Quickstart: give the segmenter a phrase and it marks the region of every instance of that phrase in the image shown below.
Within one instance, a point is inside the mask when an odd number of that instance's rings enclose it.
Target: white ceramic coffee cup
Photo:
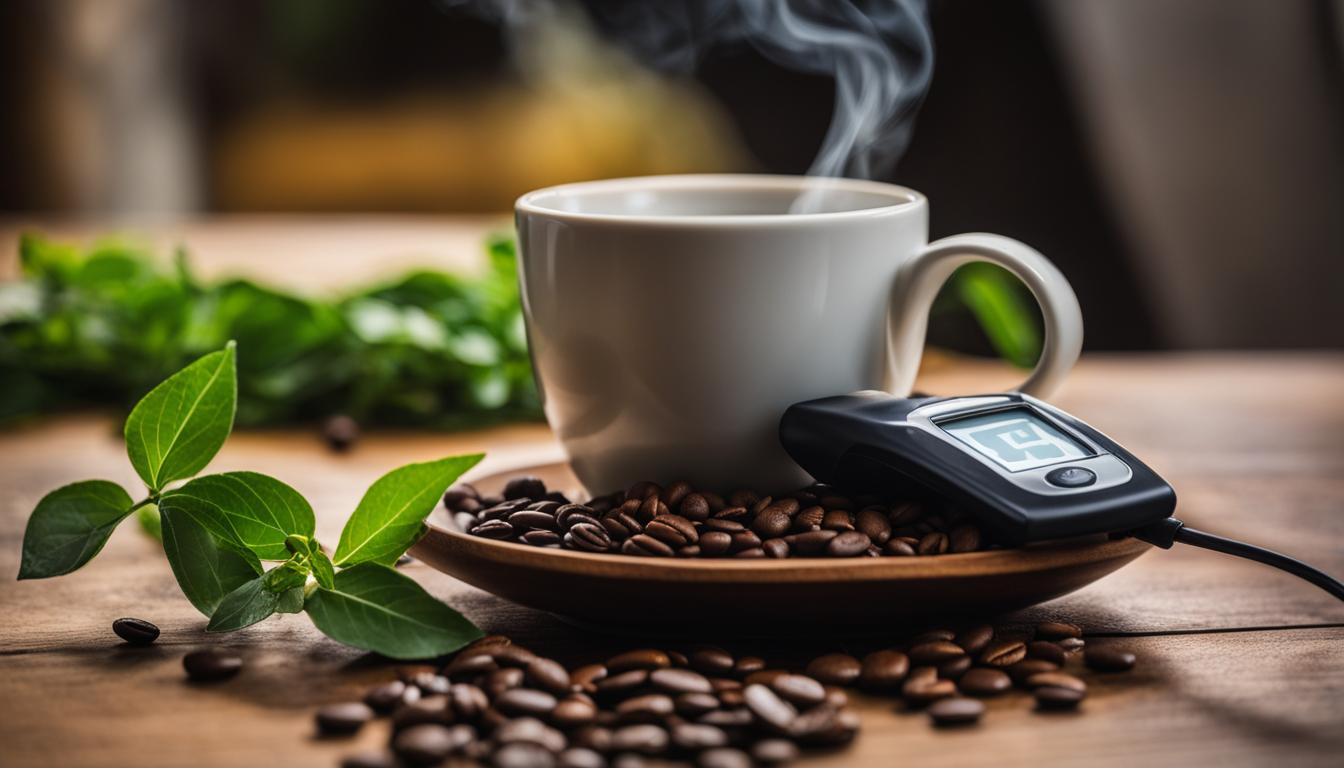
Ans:
[[[927,242],[928,202],[920,193],[899,186],[859,180],[747,175],[687,175],[609,180],[563,185],[527,193],[516,202],[522,294],[531,353],[548,420],[557,433],[581,482],[594,493],[623,488],[641,478],[665,482],[683,478],[708,489],[751,487],[766,491],[797,487],[809,480],[779,446],[777,427],[782,410],[798,401],[872,388],[908,395],[918,371],[930,304],[955,267],[975,260],[996,263],[1020,277],[1042,306],[1045,329],[1043,354],[1021,391],[1044,397],[1057,387],[1080,354],[1083,326],[1076,297],[1062,274],[1036,250],[1007,237],[976,233]],[[790,213],[796,199],[820,188],[818,213]]]

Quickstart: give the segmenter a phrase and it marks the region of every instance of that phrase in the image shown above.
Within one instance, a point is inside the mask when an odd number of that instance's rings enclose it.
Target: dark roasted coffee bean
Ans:
[[[398,679],[368,689],[363,698],[364,703],[377,712],[385,714],[390,712],[404,702],[403,697],[407,688],[406,684]]]
[[[549,499],[543,499],[538,501],[534,501],[525,507],[526,510],[545,513],[553,518],[562,505],[561,501]]]
[[[485,676],[481,682],[481,687],[491,700],[496,699],[508,691],[522,686],[526,675],[524,670],[520,668],[504,668],[491,672]]]
[[[711,512],[709,503],[705,496],[699,493],[690,493],[683,498],[678,508],[680,515],[685,518],[692,521],[703,521],[709,518]]]
[[[747,519],[752,515],[746,507],[726,507],[717,511],[711,513],[711,520],[727,521],[739,524],[745,526]]]
[[[752,490],[746,489],[742,489],[733,492],[728,496],[727,503],[731,506],[738,506],[751,507],[758,501],[760,497],[758,493]]]
[[[706,677],[689,669],[667,668],[654,670],[649,676],[649,683],[660,690],[673,694],[690,693],[708,693],[712,691],[712,686]]]
[[[1066,662],[1066,655],[1064,650],[1054,643],[1049,641],[1040,640],[1027,643],[1026,648],[1027,657],[1045,660],[1061,666]]]
[[[691,493],[693,489],[689,483],[683,480],[675,482],[665,488],[660,495],[663,502],[673,509],[677,508],[687,495]]]
[[[514,667],[522,669],[527,667],[537,656],[528,649],[515,644],[502,646],[492,649],[492,655],[498,665],[502,667]]]
[[[724,649],[709,646],[698,648],[690,654],[689,659],[692,668],[707,675],[719,675],[731,673],[734,667],[735,661],[734,657]]]
[[[958,678],[972,667],[972,658],[963,654],[962,656],[943,662],[937,665],[938,674],[939,678],[954,680]]]
[[[1121,649],[1106,646],[1088,648],[1084,653],[1084,663],[1090,669],[1101,672],[1118,672],[1130,670],[1135,666],[1137,658],[1134,654]]]
[[[549,692],[558,696],[563,695],[570,690],[570,675],[564,666],[553,660],[537,656],[525,669],[526,679],[532,686]]]
[[[624,700],[615,708],[621,722],[657,722],[673,713],[674,707],[672,699],[664,694],[646,694]]]
[[[753,504],[749,506],[750,513],[753,517],[762,513],[769,505],[773,503],[773,497],[767,495],[760,498]]]
[[[671,729],[671,741],[674,746],[684,751],[697,752],[710,748],[726,746],[729,742],[728,734],[721,728],[711,725],[695,723],[683,723],[675,726]]]
[[[555,696],[540,690],[524,688],[514,688],[504,692],[493,700],[493,706],[502,713],[509,716],[527,716],[542,717],[547,715],[558,704]]]
[[[986,624],[968,628],[957,635],[954,641],[969,655],[979,655],[994,638],[994,631],[992,626]]]
[[[720,531],[708,531],[700,535],[699,545],[702,555],[710,557],[723,555],[728,553],[732,543],[731,534]]]
[[[772,506],[766,510],[752,521],[751,528],[761,539],[775,538],[784,535],[790,528],[792,521],[790,516],[776,506]]]
[[[910,525],[921,519],[924,515],[924,510],[922,506],[913,502],[906,502],[895,506],[888,512],[888,519],[894,528]]]
[[[611,735],[611,750],[619,752],[634,752],[647,755],[655,755],[663,753],[668,748],[669,736],[666,730],[656,725],[648,724],[636,724],[622,727],[613,731]]]
[[[634,753],[622,753],[613,756],[610,764],[610,768],[647,768],[648,762],[645,757]]]
[[[650,496],[643,501],[635,515],[636,518],[646,525],[658,516],[669,514],[670,512],[669,506],[656,496]]]
[[[825,510],[819,506],[811,506],[801,510],[792,520],[792,530],[800,532],[804,532],[814,530],[819,530],[825,514]]]
[[[558,547],[562,541],[561,535],[557,532],[546,530],[531,530],[521,536],[523,542],[532,546],[545,547]]]
[[[809,556],[823,553],[831,540],[837,537],[837,532],[829,530],[818,530],[788,535],[784,537],[794,551],[801,555]]]
[[[655,496],[662,492],[661,486],[651,481],[645,480],[634,483],[627,491],[625,496],[626,500],[635,500],[642,501],[651,496]]]
[[[644,533],[657,539],[670,546],[677,547],[698,543],[699,535],[693,523],[680,515],[665,514],[650,522],[646,527]]]
[[[450,685],[449,679],[445,676],[431,672],[424,672],[414,676],[410,682],[420,689],[423,694],[428,695],[439,695],[446,694]]]
[[[835,653],[824,655],[813,660],[806,666],[805,674],[827,685],[847,686],[853,684],[861,674],[862,666],[858,659],[846,654]]]
[[[498,666],[492,654],[481,653],[466,655],[460,654],[444,668],[444,672],[450,679],[455,680],[472,679],[480,675],[494,671]]]
[[[583,726],[593,723],[597,716],[597,709],[593,702],[584,696],[570,696],[558,702],[551,714],[551,720],[558,726],[567,729]]]
[[[980,655],[980,662],[988,666],[997,667],[1005,667],[1010,666],[1026,658],[1026,646],[1024,642],[1013,640],[1001,640],[990,643]]]
[[[915,556],[917,553],[914,547],[904,538],[892,538],[886,542],[883,548],[883,553],[892,556]]]
[[[892,528],[884,513],[878,508],[867,508],[858,512],[855,518],[855,528],[869,537],[874,544],[881,545],[885,544],[891,536]]]
[[[520,476],[511,479],[507,482],[503,490],[503,497],[507,500],[513,500],[522,498],[539,499],[546,494],[545,483],[538,478],[529,476]]]
[[[964,655],[965,651],[962,647],[949,640],[938,640],[940,641],[925,642],[910,647],[909,656],[911,662],[919,666],[932,665],[937,665]]]
[[[631,670],[651,670],[669,668],[672,662],[666,653],[657,649],[637,649],[622,653],[609,659],[605,664],[610,674],[615,675]]]
[[[743,678],[752,673],[765,669],[766,664],[763,658],[752,656],[742,656],[735,661],[732,674],[738,678]]]
[[[608,676],[608,671],[604,664],[591,664],[575,668],[570,673],[571,689],[590,694],[596,692],[596,683]]]
[[[934,724],[940,726],[967,725],[978,721],[985,711],[985,705],[977,699],[953,696],[936,701],[929,706],[928,713]]]
[[[436,724],[420,724],[398,732],[393,740],[392,746],[398,757],[407,764],[417,766],[437,765],[462,746],[459,739],[447,726]]]
[[[909,641],[909,646],[915,646],[929,643],[950,642],[954,640],[956,634],[953,630],[945,628],[938,628],[923,632],[912,637]]]
[[[901,694],[910,706],[923,706],[938,700],[956,695],[957,689],[954,681],[938,679],[936,670],[931,667],[920,667],[912,670],[902,688]]]
[[[786,739],[776,738],[768,738],[756,742],[751,748],[751,758],[760,764],[768,766],[784,764],[796,760],[799,755],[799,749],[793,742]]]
[[[948,534],[949,550],[954,553],[963,553],[975,551],[980,548],[981,537],[979,529],[970,525],[963,525],[955,528]]]
[[[480,496],[475,487],[467,483],[455,483],[445,493],[443,499],[445,507],[450,510],[457,511],[463,509],[463,503],[468,501],[475,502],[479,507]]]
[[[1082,630],[1078,626],[1064,622],[1047,622],[1036,625],[1035,635],[1038,639],[1049,640],[1057,640],[1067,638],[1078,638],[1082,636]]]
[[[482,495],[480,500],[483,507],[488,507],[500,504],[504,502],[503,496],[498,494],[490,494],[488,495]]]
[[[214,649],[193,651],[185,655],[182,663],[190,679],[200,682],[212,682],[231,678],[241,670],[243,662],[241,657],[230,652]]]
[[[384,751],[366,752],[357,753],[343,757],[339,764],[340,768],[397,768],[396,759],[392,753]]]
[[[596,693],[601,697],[621,698],[627,695],[644,685],[648,680],[650,672],[646,669],[630,669],[632,670],[610,675],[596,684]]]
[[[523,717],[506,722],[492,733],[492,738],[499,744],[528,743],[543,747],[550,752],[559,752],[565,748],[566,740],[560,732],[533,717]]]
[[[730,506],[725,501],[723,497],[718,494],[711,491],[701,491],[700,493],[704,498],[709,507],[710,515],[714,514]]]
[[[513,537],[515,533],[514,527],[504,520],[500,519],[484,520],[471,529],[470,535],[497,540],[501,540]]]
[[[572,548],[589,552],[598,552],[605,551],[611,547],[612,538],[606,527],[584,522],[580,522],[571,527],[564,538],[564,542]]]
[[[858,680],[859,685],[866,689],[876,691],[892,691],[900,688],[909,670],[909,658],[902,652],[893,650],[880,650],[869,654],[863,659]]]
[[[713,690],[717,693],[721,693],[725,691],[741,691],[744,687],[744,683],[738,680],[730,678],[714,677],[709,678]]]
[[[394,730],[400,730],[423,724],[449,724],[453,721],[454,716],[448,697],[439,695],[423,698],[400,707],[393,712],[392,722]]]
[[[731,534],[739,533],[746,530],[745,526],[740,522],[736,520],[716,518],[711,518],[703,523],[704,528],[711,531],[719,531]]]
[[[939,555],[948,552],[949,543],[947,535],[940,532],[930,532],[921,537],[918,545],[916,549],[919,555]]]
[[[761,539],[755,532],[745,530],[731,534],[731,542],[730,551],[737,552],[748,549],[760,549]]]
[[[320,732],[324,734],[351,734],[359,730],[363,725],[374,717],[375,713],[369,706],[360,702],[347,702],[325,706],[318,709],[315,716],[315,721]]]
[[[580,747],[573,747],[559,753],[556,757],[556,768],[606,768],[607,763],[600,753],[594,750]]]
[[[489,699],[483,690],[474,685],[460,683],[454,685],[450,688],[448,696],[450,704],[456,716],[461,719],[476,720],[489,706]]]
[[[717,695],[722,707],[730,709],[745,706],[745,697],[741,689],[735,689],[733,690],[726,690],[720,691]]]
[[[1071,654],[1084,648],[1086,644],[1082,638],[1064,638],[1055,642],[1058,646],[1064,650],[1066,654]]]
[[[1039,708],[1045,710],[1064,710],[1076,708],[1086,696],[1086,692],[1071,688],[1044,686],[1033,690],[1033,695]]]
[[[616,512],[602,518],[601,523],[613,540],[622,541],[641,532],[642,526],[633,516],[623,512]]]
[[[828,510],[824,515],[821,524],[822,529],[840,532],[854,531],[854,526],[851,513],[845,510]]]
[[[701,556],[701,551],[699,545],[688,545],[676,549],[675,555],[679,558],[697,558]]]
[[[534,529],[540,529],[558,532],[559,526],[554,516],[544,512],[525,509],[510,514],[506,520],[519,534]]]
[[[791,674],[785,674],[775,678],[770,686],[777,694],[786,700],[802,708],[806,708],[823,703],[826,699],[826,691],[823,685],[814,679],[803,675]]]
[[[501,503],[489,506],[479,512],[478,516],[482,521],[491,520],[502,520],[506,518],[514,512],[523,509],[530,501],[525,498]]]
[[[328,446],[334,452],[344,452],[350,449],[359,439],[360,431],[359,423],[349,416],[344,414],[336,414],[327,418],[322,425],[322,435]]]
[[[728,709],[720,709],[709,712],[698,719],[699,722],[729,729],[750,726],[753,722],[753,716],[750,710],[743,707]]]
[[[677,696],[674,700],[674,706],[677,713],[683,716],[694,718],[719,708],[720,703],[717,697],[708,693],[685,693]]]
[[[790,553],[790,548],[787,542],[782,538],[771,538],[763,541],[761,547],[766,557],[774,559],[781,559],[789,557]]]
[[[839,534],[828,542],[826,549],[827,555],[834,557],[852,557],[862,554],[872,544],[866,534],[856,531],[846,531]]]
[[[775,730],[786,731],[798,716],[797,710],[770,688],[762,685],[752,685],[746,687],[743,692],[746,706],[757,720]]]
[[[570,743],[575,747],[590,749],[602,753],[608,752],[611,747],[611,730],[603,726],[591,725],[582,727],[570,735]]]
[[[751,547],[753,548],[743,549],[738,551],[733,554],[734,558],[746,559],[765,558],[766,556],[764,549],[760,547]]]
[[[1066,688],[1083,692],[1087,691],[1087,685],[1083,680],[1063,672],[1046,672],[1033,675],[1026,680],[1026,686],[1030,689],[1043,687]]]
[[[555,768],[555,756],[545,748],[536,744],[525,742],[506,743],[496,749],[491,757],[491,764],[497,768]]]
[[[697,768],[751,768],[752,764],[751,758],[747,753],[735,748],[720,747],[706,750],[700,753],[696,761]]]
[[[674,550],[662,541],[644,534],[638,534],[622,542],[621,552],[626,555],[650,557],[670,557],[674,555]]]
[[[1008,674],[998,669],[984,668],[974,668],[966,671],[957,681],[957,686],[961,693],[969,696],[986,697],[998,695],[1012,688],[1012,682]]]
[[[1058,670],[1059,666],[1050,662],[1038,659],[1026,659],[1017,663],[1004,668],[1016,684],[1025,686],[1027,679],[1034,675]]]
[[[136,618],[119,618],[112,623],[113,631],[127,643],[140,646],[151,644],[159,637],[160,631],[158,627],[150,622]]]
[[[560,506],[556,511],[555,520],[561,530],[569,530],[576,524],[581,522],[593,524],[598,524],[599,516],[593,508],[582,504],[568,504]]]

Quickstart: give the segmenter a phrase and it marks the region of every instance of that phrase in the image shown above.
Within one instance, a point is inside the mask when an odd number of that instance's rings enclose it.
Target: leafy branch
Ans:
[[[399,467],[380,478],[366,492],[343,529],[333,562],[316,538],[313,507],[298,492],[278,479],[250,471],[198,476],[223,445],[232,428],[237,404],[236,346],[230,341],[224,349],[205,355],[159,384],[139,401],[126,420],[124,434],[129,460],[148,491],[138,503],[118,484],[102,480],[81,481],[52,491],[37,504],[25,531],[19,579],[47,578],[73,572],[97,555],[118,523],[135,513],[143,525],[158,527],[165,554],[184,596],[209,619],[208,632],[240,630],[278,613],[307,612],[320,631],[341,642],[396,658],[425,658],[451,652],[482,634],[470,622],[391,566],[424,533],[424,520],[451,483],[483,457],[477,453]]]

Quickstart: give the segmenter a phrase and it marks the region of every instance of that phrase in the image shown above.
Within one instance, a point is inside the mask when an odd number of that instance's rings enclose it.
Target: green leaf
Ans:
[[[308,597],[305,608],[316,626],[326,635],[343,643],[398,659],[415,659],[436,657],[456,650],[484,634],[459,613],[432,597],[413,580],[386,566],[367,561],[336,573],[333,589],[318,588]]]
[[[953,285],[960,299],[971,311],[997,353],[1019,367],[1032,367],[1040,355],[1042,344],[1042,337],[1036,317],[1034,304],[1026,294],[1026,290],[1012,274],[993,264],[970,264],[960,268],[954,276]]]
[[[74,483],[53,491],[40,500],[28,521],[23,542],[19,579],[47,578],[69,573],[81,567],[101,551],[112,531],[131,512],[132,500],[121,487],[109,481],[94,480]]]
[[[188,514],[168,508],[160,508],[164,549],[175,577],[183,593],[202,614],[212,616],[225,596],[262,573],[262,567],[255,554],[244,550],[237,550],[217,540]]]
[[[266,589],[277,595],[293,588],[301,587],[306,583],[309,573],[309,569],[305,563],[301,562],[299,556],[272,569],[265,574],[264,582]]]
[[[126,421],[124,433],[130,459],[137,472],[151,490],[158,491],[171,481],[193,476],[207,465],[225,441],[232,427],[237,397],[234,344],[230,341],[224,350],[208,354],[167,379],[152,390],[137,404]]]
[[[404,466],[390,472],[379,479],[368,489],[344,527],[334,558],[337,565],[344,566],[362,562],[376,562],[390,565],[418,540],[423,531],[423,520],[434,508],[450,484],[483,458],[483,454],[472,454]]]
[[[294,587],[282,593],[279,597],[275,610],[276,613],[294,614],[299,613],[303,610],[304,604],[304,587]]]
[[[325,553],[318,549],[312,555],[310,562],[312,573],[319,585],[324,588],[330,589],[334,588],[334,568],[332,562]]]
[[[157,541],[162,542],[163,537],[161,517],[157,506],[153,504],[147,504],[136,509],[137,520],[142,530]]]
[[[264,620],[276,612],[281,595],[267,589],[264,583],[265,575],[250,580],[241,585],[224,597],[212,615],[206,628],[207,632],[227,632],[241,629]]]
[[[299,493],[279,480],[255,472],[232,472],[196,478],[177,489],[167,492],[161,498],[159,506],[185,512],[220,539],[249,550],[262,560],[287,560],[291,554],[285,543],[291,533],[310,537],[314,532],[315,520],[312,508]]]

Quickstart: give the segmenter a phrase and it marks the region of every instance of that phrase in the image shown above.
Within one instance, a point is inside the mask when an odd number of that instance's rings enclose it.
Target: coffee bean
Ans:
[[[789,674],[783,674],[774,678],[769,687],[786,700],[800,707],[806,708],[823,703],[826,699],[827,694],[824,686],[814,679],[803,675]]]
[[[1026,681],[1027,687],[1033,689],[1040,687],[1066,688],[1078,691],[1085,692],[1087,688],[1086,683],[1077,677],[1061,672],[1045,672],[1030,676]]]
[[[616,711],[622,722],[657,722],[674,712],[673,700],[668,696],[660,693],[642,695],[624,700],[616,707]]]
[[[632,516],[626,513],[618,511],[601,518],[601,524],[607,531],[611,539],[618,541],[623,541],[642,531],[642,525]]]
[[[556,532],[547,530],[531,530],[521,536],[523,542],[532,546],[543,547],[558,547],[562,542],[562,538],[560,534]]]
[[[735,553],[744,551],[750,549],[760,549],[761,541],[760,537],[754,532],[750,531],[743,531],[731,534],[731,540],[730,551]],[[764,554],[762,549],[761,556]]]
[[[596,683],[608,676],[608,671],[604,664],[590,664],[574,669],[570,674],[571,689],[591,694],[596,691]]]
[[[539,499],[546,494],[545,483],[538,478],[529,476],[521,476],[510,479],[504,487],[502,494],[506,500],[513,500],[522,498]]]
[[[1135,654],[1120,649],[1107,646],[1087,648],[1084,654],[1084,663],[1090,669],[1101,672],[1117,672],[1131,670],[1138,660]]]
[[[447,726],[435,724],[421,724],[400,731],[393,739],[392,746],[394,751],[401,760],[411,765],[420,766],[436,765],[444,760],[455,751],[461,748],[460,737],[455,735]]]
[[[674,700],[674,708],[677,713],[686,717],[698,717],[708,712],[718,709],[720,705],[719,699],[711,693],[685,693],[677,696]]]
[[[776,559],[781,559],[789,557],[790,553],[790,548],[787,542],[782,538],[773,538],[763,541],[761,547],[766,557]]]
[[[1084,648],[1086,644],[1084,640],[1080,638],[1065,638],[1054,642],[1068,654],[1071,654]]]
[[[611,546],[612,540],[611,535],[606,528],[599,524],[581,522],[574,525],[563,538],[563,542],[571,548],[588,552],[600,552],[608,550]]]
[[[1062,622],[1046,622],[1037,625],[1035,633],[1037,638],[1047,640],[1057,640],[1067,638],[1080,638],[1083,634],[1081,628],[1073,624]]]
[[[405,704],[394,711],[392,719],[393,729],[400,730],[424,724],[450,724],[454,718],[454,714],[447,696],[440,695],[427,697]]]
[[[492,648],[492,655],[498,665],[502,667],[515,667],[521,669],[526,668],[537,657],[531,650],[515,644]]]
[[[710,516],[710,509],[708,500],[700,493],[692,493],[685,495],[677,508],[681,516],[692,521],[704,521]]]
[[[642,501],[651,496],[655,496],[662,492],[661,486],[651,481],[645,480],[634,483],[627,491],[624,497],[628,500],[635,500]]]
[[[655,649],[637,649],[620,654],[609,659],[606,663],[606,667],[611,674],[617,674],[631,670],[650,670],[668,668],[671,664],[670,658],[665,652]]]
[[[872,691],[890,691],[899,689],[908,672],[910,660],[905,653],[892,649],[873,652],[864,657],[858,679],[859,686]]]
[[[745,706],[745,697],[741,689],[735,689],[733,690],[724,690],[717,693],[717,697],[724,708],[735,708]]]
[[[158,627],[150,622],[136,618],[119,618],[112,623],[113,632],[129,644],[140,646],[151,644],[159,637],[160,631]]]
[[[839,532],[847,532],[854,531],[854,526],[851,513],[845,510],[827,510],[823,516],[821,523],[821,529]]]
[[[751,768],[752,764],[750,755],[742,751],[734,748],[723,747],[705,750],[697,758],[696,765],[700,768]]]
[[[743,693],[746,706],[757,719],[772,728],[782,731],[787,730],[798,715],[797,710],[777,694],[772,689],[762,685],[752,685],[746,687]]]
[[[1008,674],[998,669],[984,668],[973,668],[964,672],[957,681],[957,688],[965,695],[981,697],[996,696],[1012,688],[1012,680]]]
[[[515,533],[514,527],[504,520],[500,519],[484,520],[469,531],[470,535],[489,539],[500,540],[512,537]]]
[[[648,669],[632,669],[625,672],[608,676],[597,683],[597,694],[606,697],[620,697],[626,695],[642,686],[648,681],[649,673]]]
[[[979,655],[994,638],[994,628],[989,625],[979,625],[965,630],[957,635],[954,641],[969,655]]]
[[[520,533],[535,529],[539,529],[551,531],[559,531],[559,525],[554,516],[544,512],[525,509],[510,514],[507,519],[508,523],[513,527],[515,531]]]
[[[835,557],[852,557],[862,554],[872,544],[867,535],[857,531],[846,531],[840,533],[828,542],[826,546],[826,554]]]
[[[774,738],[759,740],[751,746],[751,757],[758,763],[764,765],[778,765],[796,760],[799,755],[799,749],[794,743],[786,739]]]
[[[556,768],[606,768],[606,761],[598,751],[580,747],[571,747],[556,756]]]
[[[611,737],[611,749],[620,752],[635,752],[647,755],[656,755],[666,751],[669,741],[669,736],[666,730],[656,725],[648,724],[636,724],[622,727],[612,732]]]
[[[751,525],[752,530],[763,539],[775,538],[784,535],[789,529],[792,523],[790,516],[780,509],[773,506],[754,519]]]
[[[494,658],[493,654],[485,653],[477,653],[468,655],[460,654],[444,668],[444,672],[450,679],[457,680],[470,679],[498,669],[498,665]]]
[[[403,697],[407,688],[406,684],[398,679],[369,689],[363,698],[364,703],[377,712],[385,714],[390,712],[396,707],[403,703]]]
[[[929,641],[910,647],[909,658],[912,663],[922,666],[927,665],[937,665],[964,655],[965,651],[962,647],[948,640]]]
[[[526,676],[524,670],[517,668],[507,668],[496,670],[484,676],[481,682],[481,687],[491,700],[498,698],[509,690],[522,686]]]
[[[962,525],[953,529],[948,536],[949,543],[948,548],[952,553],[964,553],[979,550],[981,545],[981,535],[978,528],[968,525]]]
[[[754,718],[750,710],[744,708],[718,709],[701,716],[698,721],[705,724],[709,724],[724,728],[741,728],[752,724]]]
[[[1032,691],[1039,709],[1045,710],[1064,710],[1076,708],[1086,696],[1086,692],[1070,688],[1043,686]]]
[[[818,530],[794,534],[784,537],[785,541],[789,543],[793,551],[803,555],[813,555],[820,554],[825,551],[828,544],[838,535],[836,531],[828,530]]]
[[[888,513],[888,519],[894,529],[910,525],[920,520],[924,515],[924,510],[922,506],[913,502],[904,502],[893,507]]]
[[[459,718],[470,720],[476,720],[489,706],[489,700],[484,691],[475,685],[465,684],[456,684],[450,688],[448,696],[452,709]]]
[[[464,502],[473,502],[479,507],[480,496],[478,491],[470,483],[456,483],[447,490],[442,498],[446,509],[457,511],[463,509]]]
[[[965,725],[977,722],[984,713],[985,707],[983,703],[975,699],[954,696],[938,700],[929,706],[928,713],[934,724],[940,726]]]
[[[972,660],[970,656],[963,655],[956,658],[937,665],[938,676],[944,679],[956,680],[972,667]]]
[[[540,717],[548,714],[558,704],[555,696],[540,690],[524,688],[514,688],[504,692],[493,700],[493,706],[505,715],[514,716],[531,716]]]
[[[586,697],[580,696],[570,696],[558,702],[551,714],[551,720],[558,726],[568,729],[590,724],[595,721],[597,714],[597,709],[593,702]]]
[[[909,541],[904,538],[892,538],[884,545],[883,552],[888,555],[905,557],[914,556],[918,554],[914,547]]]
[[[335,452],[344,452],[350,449],[358,440],[360,433],[359,423],[349,416],[342,414],[336,414],[329,417],[323,422],[322,429],[323,437],[330,449]]]
[[[735,677],[744,678],[753,673],[765,669],[766,663],[764,659],[754,656],[742,656],[735,661],[732,672]]]
[[[538,657],[531,662],[526,669],[526,679],[535,687],[549,692],[558,696],[563,695],[570,690],[571,681],[569,672],[560,664],[554,660]]]
[[[671,546],[678,547],[698,543],[699,535],[693,523],[680,515],[664,514],[648,524],[645,529],[645,533]]]
[[[946,553],[949,547],[949,541],[946,534],[939,532],[932,532],[926,534],[920,539],[916,549],[919,555],[938,555]]]
[[[671,547],[656,538],[643,534],[638,534],[624,541],[621,548],[622,554],[637,556],[656,557],[671,557],[674,553]]]
[[[352,734],[359,730],[363,725],[374,717],[374,711],[364,703],[356,702],[347,702],[338,704],[327,705],[317,710],[315,718],[319,731],[325,734]]]
[[[869,537],[874,544],[881,545],[885,544],[891,536],[892,528],[881,508],[870,508],[859,511],[855,518],[855,528]]]
[[[498,748],[492,755],[491,762],[497,768],[555,768],[555,756],[545,748],[536,744],[525,742],[507,743]]]
[[[1033,675],[1056,671],[1060,668],[1054,663],[1039,659],[1027,659],[1004,668],[1016,684],[1025,685],[1027,680]]]
[[[689,657],[690,664],[693,669],[708,675],[714,675],[731,673],[735,663],[733,656],[723,649],[715,647],[701,647],[692,652]]]
[[[494,731],[492,735],[493,739],[500,744],[529,743],[545,748],[548,752],[559,752],[567,746],[565,737],[557,730],[532,717],[523,717],[506,722]]]
[[[397,768],[396,759],[389,751],[357,753],[343,757],[340,763],[340,768]]]
[[[953,630],[945,628],[938,628],[925,631],[910,638],[909,643],[911,647],[928,643],[949,642],[953,641],[956,635]]]
[[[791,528],[796,531],[803,532],[813,530],[819,530],[825,515],[825,510],[819,506],[813,506],[803,509],[793,517]]]
[[[938,679],[936,670],[932,667],[918,667],[911,670],[902,688],[902,695],[910,706],[919,706],[928,704],[934,701],[956,695],[956,686],[952,681]]]
[[[732,537],[728,532],[710,530],[700,535],[700,545],[702,555],[711,557],[726,554],[732,546]]]
[[[1026,644],[1026,654],[1028,658],[1041,659],[1062,666],[1066,660],[1066,655],[1063,649],[1053,642],[1038,640]]]
[[[241,670],[243,662],[241,657],[230,652],[214,649],[193,651],[185,655],[182,662],[189,679],[200,682],[213,682],[231,678]]]
[[[729,524],[745,527],[744,521],[751,517],[751,513],[744,507],[727,507],[712,513],[711,518],[704,522],[708,525],[716,521]],[[713,527],[718,527],[716,522]]]
[[[988,666],[999,667],[1007,667],[1020,661],[1026,657],[1026,646],[1024,642],[1013,640],[994,641],[987,646],[980,656],[980,662]]]
[[[730,742],[727,733],[719,727],[698,723],[683,723],[672,727],[670,736],[672,744],[682,750],[696,752],[712,748],[725,746]]]
[[[835,653],[824,655],[813,660],[806,666],[805,674],[810,677],[824,684],[829,685],[847,686],[853,684],[860,676],[862,667],[858,659],[846,654]]]
[[[654,670],[649,677],[649,683],[656,688],[672,694],[691,693],[708,693],[713,690],[709,680],[703,675],[688,669],[667,668]]]
[[[611,747],[611,731],[606,727],[594,725],[581,727],[570,735],[570,742],[574,747],[590,749],[602,753],[610,751]]]

